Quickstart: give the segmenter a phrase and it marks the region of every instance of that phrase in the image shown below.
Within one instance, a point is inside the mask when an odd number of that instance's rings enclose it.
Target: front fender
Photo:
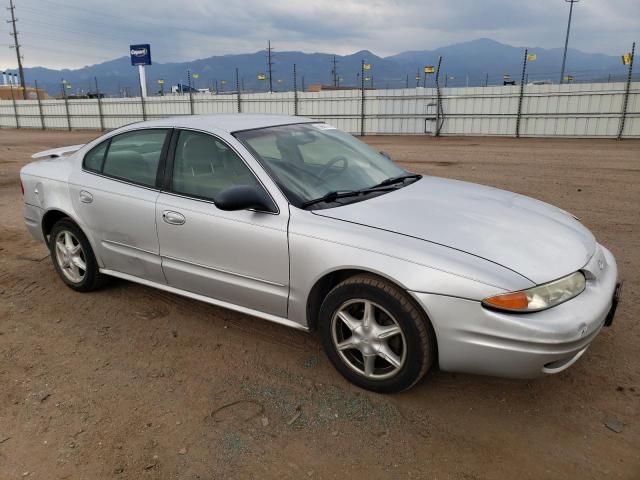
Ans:
[[[306,309],[307,299],[314,285],[322,278],[331,272],[354,269],[370,272],[388,279],[406,290],[453,296],[476,300],[507,291],[532,287],[531,281],[510,270],[483,259],[439,245],[390,232],[317,215],[292,207],[289,227],[290,279],[289,319],[307,326]]]

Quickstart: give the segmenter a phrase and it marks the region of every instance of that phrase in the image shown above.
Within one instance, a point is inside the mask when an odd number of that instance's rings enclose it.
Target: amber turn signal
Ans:
[[[492,306],[496,308],[510,310],[527,310],[529,303],[526,293],[522,292],[512,292],[514,293],[509,293],[492,297],[485,299],[483,303],[489,306]]]

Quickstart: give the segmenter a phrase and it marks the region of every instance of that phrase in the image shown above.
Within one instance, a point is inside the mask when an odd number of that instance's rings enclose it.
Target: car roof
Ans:
[[[122,130],[127,130],[139,128],[160,127],[192,128],[202,130],[215,132],[220,131],[231,133],[239,131],[263,128],[282,125],[314,122],[314,120],[304,117],[284,115],[262,114],[213,114],[211,115],[202,115],[174,116],[161,119],[135,123],[126,126]]]

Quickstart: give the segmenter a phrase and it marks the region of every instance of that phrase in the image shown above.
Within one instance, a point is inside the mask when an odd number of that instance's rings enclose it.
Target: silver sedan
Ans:
[[[89,143],[41,152],[21,172],[26,226],[35,238],[48,243],[54,266],[63,282],[80,293],[96,289],[109,277],[117,277],[304,330],[319,331],[329,359],[343,376],[361,387],[380,392],[396,392],[413,386],[436,362],[442,370],[514,377],[533,377],[563,371],[581,357],[603,326],[610,324],[617,304],[619,289],[615,259],[572,214],[542,202],[495,188],[409,173],[353,137],[325,123],[299,117],[264,115],[220,115],[183,117],[144,122],[117,129]]]

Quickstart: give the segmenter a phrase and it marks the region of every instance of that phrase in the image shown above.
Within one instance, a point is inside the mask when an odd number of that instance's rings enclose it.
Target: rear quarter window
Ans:
[[[110,141],[106,141],[91,149],[85,156],[83,162],[83,168],[90,171],[97,172],[101,171],[104,158],[107,147]]]

